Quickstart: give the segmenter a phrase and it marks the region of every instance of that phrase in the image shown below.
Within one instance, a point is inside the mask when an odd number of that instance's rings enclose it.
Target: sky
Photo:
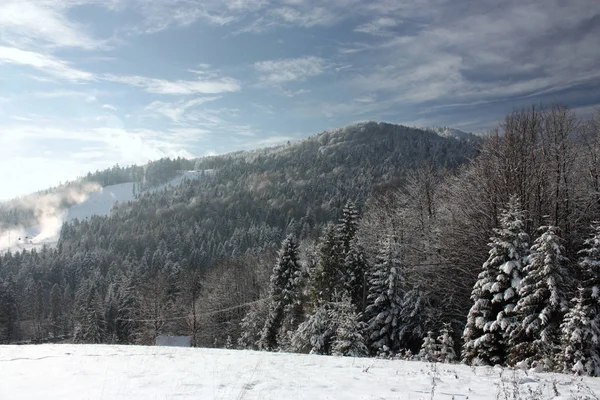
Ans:
[[[0,0],[0,172],[0,200],[19,196],[114,165],[140,164],[163,157],[197,157],[294,141],[325,130],[365,120],[383,121],[415,126],[442,125],[479,133],[495,126],[513,109],[533,104],[564,102],[583,117],[600,105],[600,1],[594,0],[305,0]]]

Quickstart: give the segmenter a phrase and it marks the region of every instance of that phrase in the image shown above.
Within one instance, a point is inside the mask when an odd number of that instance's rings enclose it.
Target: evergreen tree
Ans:
[[[103,343],[105,338],[106,330],[103,302],[99,291],[98,282],[90,279],[78,292],[77,295],[79,306],[78,313],[78,321],[75,327],[74,340],[77,343]]]
[[[343,254],[342,250],[335,226],[330,225],[327,229],[320,247],[318,262],[311,278],[311,296],[314,303],[336,301],[340,294],[344,286],[343,261]]]
[[[118,302],[117,294],[115,292],[115,287],[111,284],[108,289],[105,299],[104,304],[104,310],[105,332],[106,338],[109,343],[115,343],[118,341],[117,328],[117,321],[119,317]]]
[[[356,236],[356,233],[358,229],[358,223],[359,215],[353,202],[347,202],[342,211],[342,218],[337,227],[337,236],[340,243],[341,251],[343,255],[347,255],[349,252],[351,247],[351,243]]]
[[[362,334],[363,327],[360,321],[360,314],[356,313],[355,308],[349,297],[345,296],[341,302],[336,303],[334,308],[330,312],[330,320],[334,321],[335,329],[331,349],[333,355],[343,356],[360,357],[367,356],[369,352]]]
[[[62,298],[60,289],[58,284],[54,284],[50,292],[50,320],[52,328],[52,333],[55,338],[63,331],[62,320]]]
[[[16,298],[12,282],[10,281],[4,282],[0,281],[0,344],[7,344],[17,338],[18,314],[17,309]]]
[[[596,222],[591,227],[592,231],[591,235],[584,243],[585,247],[580,252],[583,256],[579,262],[579,266],[583,276],[583,284],[586,290],[584,294],[591,297],[590,301],[591,313],[597,324],[600,325],[600,222]]]
[[[367,263],[365,257],[364,250],[355,236],[349,243],[349,247],[344,260],[345,288],[346,292],[350,294],[351,301],[357,310],[364,312],[366,305],[366,283]]]
[[[428,331],[427,336],[423,340],[422,346],[418,355],[421,360],[425,360],[431,362],[437,362],[438,346],[435,339],[433,331]]]
[[[599,352],[600,338],[600,329],[597,318],[594,318],[593,311],[593,300],[590,293],[586,293],[586,289],[580,287],[578,296],[574,301],[574,305],[566,314],[563,322],[561,326],[563,349],[557,360],[562,363],[563,372],[574,372],[579,375],[600,376],[600,356]]]
[[[265,324],[266,317],[269,311],[269,303],[265,302],[260,302],[252,307],[240,322],[240,327],[241,333],[238,339],[238,346],[244,349],[258,349],[258,345],[261,335],[262,330]]]
[[[405,290],[405,269],[400,260],[392,236],[388,235],[383,243],[369,277],[368,307],[366,307],[368,342],[370,348],[375,354],[388,353],[397,353],[401,348],[400,335],[402,329],[400,317]]]
[[[494,229],[496,236],[492,237],[490,243],[489,257],[484,264],[472,291],[471,298],[473,305],[469,312],[465,329],[463,335],[464,344],[462,357],[465,362],[469,363],[490,365],[503,364],[506,359],[506,345],[508,341],[509,332],[513,329],[516,322],[514,311],[518,298],[518,293],[521,287],[523,264],[528,252],[528,235],[524,232],[523,214],[517,196],[512,196],[500,219],[500,228]]]
[[[401,327],[399,333],[399,340],[403,348],[407,349],[411,349],[416,352],[421,347],[422,338],[426,335],[428,322],[431,320],[431,306],[427,303],[425,294],[417,286],[405,292],[399,316],[401,323]]]
[[[455,361],[456,355],[454,347],[453,330],[449,323],[444,323],[444,324],[437,339],[438,347],[438,355],[437,357],[440,362],[451,363]]]
[[[600,223],[593,223],[591,237],[584,241],[585,248],[580,252],[583,256],[579,263],[582,276],[582,281],[578,296],[574,301],[574,305],[567,313],[561,326],[563,350],[559,359],[562,363],[565,372],[575,371],[579,374],[595,376],[600,376]]]
[[[335,329],[332,325],[332,321],[330,318],[330,312],[328,308],[328,304],[319,304],[308,316],[306,320],[301,323],[291,339],[291,347],[293,351],[302,353],[319,354],[330,354],[331,348],[331,344]]]
[[[270,307],[259,342],[260,349],[273,350],[277,348],[277,336],[284,321],[286,309],[297,304],[300,298],[301,272],[301,268],[298,258],[298,247],[294,238],[290,235],[284,240],[275,266],[273,269],[270,281]]]
[[[547,368],[551,368],[560,342],[560,326],[564,314],[568,308],[568,291],[571,284],[566,266],[567,259],[563,255],[565,251],[558,233],[558,228],[554,226],[540,227],[541,234],[536,240],[531,248],[531,252],[524,269],[525,274],[519,294],[520,298],[515,309],[521,322],[519,326],[512,330],[509,340],[511,364],[525,360],[541,362]]]
[[[134,343],[135,324],[134,321],[135,317],[136,301],[135,289],[133,277],[129,277],[127,278],[123,278],[118,288],[116,301],[118,305],[115,323],[115,331],[117,342],[123,344],[130,344]]]

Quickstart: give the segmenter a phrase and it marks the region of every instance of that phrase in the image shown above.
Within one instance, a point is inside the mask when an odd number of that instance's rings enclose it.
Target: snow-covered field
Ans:
[[[472,368],[464,365],[434,364],[411,361],[398,361],[229,350],[158,347],[85,345],[34,345],[30,346],[0,346],[0,399],[62,399],[275,399],[568,399],[593,399],[600,390],[600,379],[507,370],[485,367]]]

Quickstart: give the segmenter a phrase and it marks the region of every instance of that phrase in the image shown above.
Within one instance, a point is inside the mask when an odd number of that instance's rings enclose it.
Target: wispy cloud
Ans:
[[[87,98],[93,96],[95,100],[95,91],[87,91],[65,90],[55,90],[51,91],[39,91],[29,94],[37,98],[46,99],[51,99],[67,97],[68,98],[75,98],[82,97]]]
[[[379,17],[370,21],[355,28],[354,32],[359,32],[373,35],[382,36],[389,36],[394,34],[390,29],[396,27],[398,23],[397,19],[388,17]]]
[[[109,81],[121,83],[136,87],[139,87],[149,93],[179,95],[206,94],[213,94],[239,91],[241,87],[239,82],[235,79],[227,77],[217,79],[179,80],[171,81],[163,79],[150,78],[141,76],[120,76],[108,74],[102,78]]]
[[[104,109],[115,112],[117,111],[117,108],[115,106],[108,104],[103,104],[102,107]]]
[[[210,97],[201,97],[190,100],[182,100],[174,102],[155,101],[145,107],[145,110],[157,113],[168,118],[174,122],[181,122],[187,111],[202,104],[219,99],[221,97],[215,96]]]
[[[87,33],[83,26],[67,18],[65,12],[69,5],[76,5],[78,1],[64,1],[22,0],[4,0],[0,6],[0,38],[9,43],[37,47],[44,45],[55,47],[73,47],[87,49],[96,49],[106,46],[106,42],[95,39]]]
[[[26,51],[11,47],[0,46],[0,64],[5,63],[26,66],[33,68],[39,71],[57,78],[73,82],[91,81],[95,79],[94,74],[71,67],[67,62],[48,55],[41,54],[36,52]]]
[[[310,56],[304,57],[256,62],[254,67],[260,76],[260,81],[268,84],[279,85],[287,82],[300,81],[322,74],[327,67],[326,61],[320,57]]]

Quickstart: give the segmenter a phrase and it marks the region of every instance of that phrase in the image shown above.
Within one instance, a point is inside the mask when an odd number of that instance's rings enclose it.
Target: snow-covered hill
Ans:
[[[454,138],[460,140],[469,141],[478,140],[478,137],[474,134],[449,127],[443,126],[434,126],[426,128],[426,130],[432,131],[440,136],[448,138]]]
[[[412,361],[398,361],[229,350],[130,346],[74,345],[41,345],[37,346],[0,346],[0,399],[22,400],[121,399],[346,399],[474,399],[478,400],[505,399],[597,399],[595,392],[600,394],[600,379],[482,367],[472,368],[464,365],[434,364]]]
[[[74,205],[65,210],[55,210],[50,216],[46,215],[46,220],[53,219],[57,221],[51,221],[51,228],[46,225],[39,224],[9,231],[0,232],[0,251],[10,250],[14,252],[24,250],[38,249],[45,245],[52,246],[57,243],[60,231],[60,227],[64,221],[83,220],[96,216],[108,215],[116,204],[135,200],[135,194],[152,193],[180,185],[187,180],[197,180],[214,171],[205,169],[204,171],[184,171],[179,175],[166,183],[155,187],[149,188],[142,192],[137,193],[137,187],[133,182],[129,182],[103,187],[93,192],[82,202]]]

